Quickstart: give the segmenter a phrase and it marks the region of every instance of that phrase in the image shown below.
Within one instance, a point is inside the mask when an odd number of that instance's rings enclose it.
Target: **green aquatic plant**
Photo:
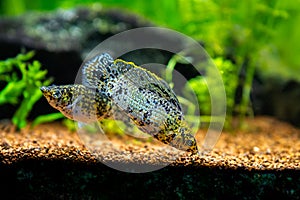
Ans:
[[[214,69],[211,67],[207,67],[206,74],[201,75],[196,77],[189,80],[188,81],[185,87],[185,91],[192,89],[195,94],[197,98],[201,115],[200,117],[200,121],[205,123],[209,123],[213,121],[219,121],[218,117],[211,117],[211,95],[208,89],[208,82],[215,88],[215,92],[218,92],[218,89],[224,89],[219,87],[218,83],[214,80],[214,76],[211,76],[213,72],[210,70]],[[226,99],[226,116],[227,118],[225,126],[229,128],[230,126],[233,113],[237,105],[235,99],[236,92],[239,82],[238,67],[229,60],[223,59],[222,57],[218,57],[212,60],[217,68],[221,75],[225,89]],[[178,55],[174,55],[170,60],[167,66],[165,75],[168,83],[172,86],[173,82],[172,73],[177,63],[185,64],[189,63]],[[184,105],[188,106],[187,115],[190,122],[196,121],[194,114],[196,109],[194,104],[183,97],[178,97],[179,101]],[[216,98],[218,98],[218,94],[216,94]]]
[[[236,106],[235,97],[236,92],[239,81],[237,68],[230,60],[226,60],[221,57],[219,57],[212,60],[218,69],[221,75],[225,89],[226,99],[226,115],[227,119],[225,123],[225,127],[229,128],[231,123],[232,116]],[[217,90],[219,86],[215,82],[212,77],[204,75],[202,76],[198,76],[188,81],[191,88],[195,91],[200,107],[201,113],[205,115],[211,115],[211,100],[207,85],[207,82],[210,82]],[[208,75],[210,69],[208,67]],[[206,80],[211,79],[213,80]]]
[[[11,104],[18,107],[13,116],[12,119],[13,124],[17,126],[17,128],[22,128],[26,126],[27,122],[27,118],[35,103],[41,98],[42,94],[39,89],[42,85],[49,85],[52,80],[46,78],[47,70],[41,69],[41,64],[35,60],[30,62],[34,55],[35,52],[31,51],[27,53],[22,53],[18,55],[14,58],[10,58],[0,62],[0,81],[2,87],[0,93],[0,106],[7,104]]]
[[[35,126],[39,124],[50,122],[60,119],[64,118],[64,117],[61,113],[57,112],[55,113],[51,113],[43,115],[38,116],[33,120],[32,125],[33,126]],[[69,120],[67,121],[67,118],[65,122],[64,120],[63,123],[70,131],[72,131],[75,129],[71,126],[73,125],[69,122],[68,121],[71,121]]]

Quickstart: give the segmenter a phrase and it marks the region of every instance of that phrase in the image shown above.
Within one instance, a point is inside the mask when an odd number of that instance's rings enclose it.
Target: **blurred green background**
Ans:
[[[239,66],[247,62],[259,69],[263,76],[272,76],[282,80],[292,79],[300,81],[300,58],[299,60],[300,44],[299,40],[300,32],[300,0],[287,1],[271,0],[253,0],[249,1],[227,0],[153,0],[149,1],[131,0],[104,0],[100,1],[86,0],[54,0],[50,1],[38,0],[1,0],[0,11],[1,15],[18,15],[30,11],[47,11],[54,10],[59,8],[66,9],[83,5],[91,5],[100,4],[104,7],[111,8],[119,8],[131,13],[135,13],[159,26],[163,26],[174,29],[204,42],[206,49],[212,57],[222,56],[231,58]]]
[[[234,111],[241,116],[251,115],[251,109],[250,94],[252,87],[254,76],[259,74],[259,79],[262,79],[265,85],[270,80],[283,85],[290,81],[300,82],[300,61],[299,57],[300,49],[300,0],[287,1],[273,0],[253,0],[249,1],[227,0],[153,0],[149,1],[133,0],[104,0],[100,1],[86,0],[54,0],[50,1],[38,0],[0,0],[0,12],[2,19],[6,16],[15,16],[32,11],[45,12],[60,9],[68,9],[80,6],[101,6],[108,9],[120,9],[124,13],[136,14],[142,19],[149,21],[155,25],[173,29],[192,37],[202,43],[209,54],[214,60],[216,64],[220,69],[225,86],[227,98],[227,113],[230,117]],[[198,87],[202,80],[194,80],[195,90],[199,93],[198,98],[201,105],[209,105],[208,101],[209,95],[203,95],[207,91],[205,87]],[[243,89],[240,95],[240,102],[235,102],[238,85]],[[205,96],[206,99],[200,100]],[[209,115],[209,111],[205,114]]]

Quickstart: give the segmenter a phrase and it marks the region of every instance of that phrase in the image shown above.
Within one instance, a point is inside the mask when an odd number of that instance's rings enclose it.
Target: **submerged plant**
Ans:
[[[191,79],[186,83],[185,90],[188,91],[190,87],[195,94],[197,98],[201,115],[199,120],[206,123],[215,122],[219,121],[218,117],[211,116],[211,95],[208,89],[208,82],[212,85],[217,93],[221,89],[218,84],[214,80],[214,76],[211,76],[211,72],[212,68],[207,66],[206,74],[201,75]],[[227,119],[225,125],[228,129],[231,125],[231,121],[233,112],[236,106],[235,97],[236,92],[237,88],[239,82],[238,69],[230,60],[226,60],[221,57],[213,59],[213,63],[215,64],[219,71],[221,75],[225,89],[226,97],[226,115]],[[185,60],[176,55],[170,59],[170,60],[167,66],[166,73],[166,80],[172,84],[172,73],[177,63],[188,64]],[[183,104],[185,104],[189,107],[188,114],[191,118],[188,120],[196,121],[195,117],[200,117],[198,116],[193,116],[193,113],[195,113],[195,105],[194,105],[186,99],[182,97],[178,97],[179,101]],[[217,99],[219,94],[216,94],[215,94]]]
[[[12,123],[18,127],[16,128],[22,128],[26,126],[27,122],[27,118],[35,103],[40,99],[42,95],[39,89],[42,85],[48,85],[51,83],[51,79],[46,79],[47,70],[42,70],[41,65],[38,61],[28,62],[34,57],[34,53],[35,52],[31,51],[27,53],[22,53],[18,55],[14,58],[10,58],[0,62],[0,80],[3,86],[0,92],[0,106],[7,104],[18,105],[18,107],[12,118]]]
[[[229,127],[231,122],[231,118],[236,105],[235,104],[235,95],[239,80],[238,77],[238,72],[237,68],[231,61],[218,57],[213,60],[220,73],[224,84],[226,96],[226,114],[227,118],[225,126]],[[211,115],[211,107],[210,96],[207,85],[207,79],[213,77],[208,77],[204,75],[202,76],[198,76],[190,80],[189,83],[190,86],[195,92],[199,102],[201,113],[205,115]],[[214,80],[211,80],[210,83],[214,84]],[[213,87],[219,87],[217,85]],[[209,74],[209,67],[208,72]]]

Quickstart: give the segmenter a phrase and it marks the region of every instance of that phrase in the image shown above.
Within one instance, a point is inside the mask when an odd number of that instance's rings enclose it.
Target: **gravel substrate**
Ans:
[[[223,132],[212,152],[202,152],[200,156],[189,156],[157,142],[147,139],[138,140],[126,135],[122,136],[110,134],[108,140],[101,141],[93,140],[91,144],[85,143],[90,147],[95,146],[94,152],[87,149],[76,133],[72,133],[58,123],[40,125],[32,129],[28,128],[18,132],[5,122],[1,123],[0,144],[0,153],[1,183],[14,183],[15,180],[23,189],[16,196],[37,192],[39,197],[49,192],[59,190],[58,181],[64,182],[64,186],[70,188],[59,192],[52,197],[57,199],[72,198],[77,195],[83,198],[90,194],[94,197],[116,197],[115,186],[111,186],[110,190],[106,189],[112,180],[124,190],[117,194],[124,195],[135,190],[134,187],[145,186],[137,193],[131,195],[138,196],[145,192],[151,197],[182,197],[192,194],[204,198],[211,197],[219,199],[224,195],[231,198],[259,199],[281,195],[283,198],[298,199],[300,190],[300,130],[293,127],[286,123],[267,117],[257,117],[247,120],[247,129],[243,131],[238,131],[231,133]],[[138,172],[148,166],[151,172],[141,174],[121,172]],[[161,184],[170,189],[158,192],[156,184]],[[201,141],[206,130],[201,130],[197,135],[197,140]],[[95,189],[96,184],[103,189]],[[190,190],[181,190],[187,186]],[[85,191],[81,195],[77,193]],[[168,186],[168,182],[173,184]],[[82,188],[78,190],[73,188]]]
[[[208,153],[202,152],[200,156],[192,156],[184,155],[178,156],[181,152],[154,141],[148,141],[144,142],[128,136],[116,136],[110,135],[110,140],[98,141],[94,140],[94,144],[88,145],[89,149],[91,145],[96,146],[97,150],[97,154],[100,161],[123,162],[138,162],[156,165],[162,162],[168,163],[172,166],[189,166],[196,167],[201,166],[236,169],[257,170],[271,170],[300,169],[300,130],[293,127],[287,124],[270,118],[262,117],[247,120],[247,131],[240,131],[232,133],[223,132],[214,150]],[[93,163],[98,161],[83,144],[76,133],[71,133],[64,127],[57,123],[55,124],[41,125],[33,129],[28,128],[21,131],[17,132],[10,126],[2,124],[0,136],[0,156],[2,164],[11,164],[26,159],[54,159],[69,160],[75,162],[91,162]],[[204,130],[197,133],[197,140],[202,142],[202,137],[205,132]]]

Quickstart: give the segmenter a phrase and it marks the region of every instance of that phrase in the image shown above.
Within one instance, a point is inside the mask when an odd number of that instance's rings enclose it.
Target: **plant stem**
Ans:
[[[247,114],[249,108],[250,100],[250,96],[252,85],[253,80],[255,71],[255,66],[253,63],[253,61],[250,61],[250,62],[247,69],[246,74],[245,81],[243,89],[242,98],[242,100],[240,104],[240,110],[239,108],[240,114],[239,119],[240,117],[239,123],[240,121],[240,128],[241,126],[242,128],[245,117]]]

